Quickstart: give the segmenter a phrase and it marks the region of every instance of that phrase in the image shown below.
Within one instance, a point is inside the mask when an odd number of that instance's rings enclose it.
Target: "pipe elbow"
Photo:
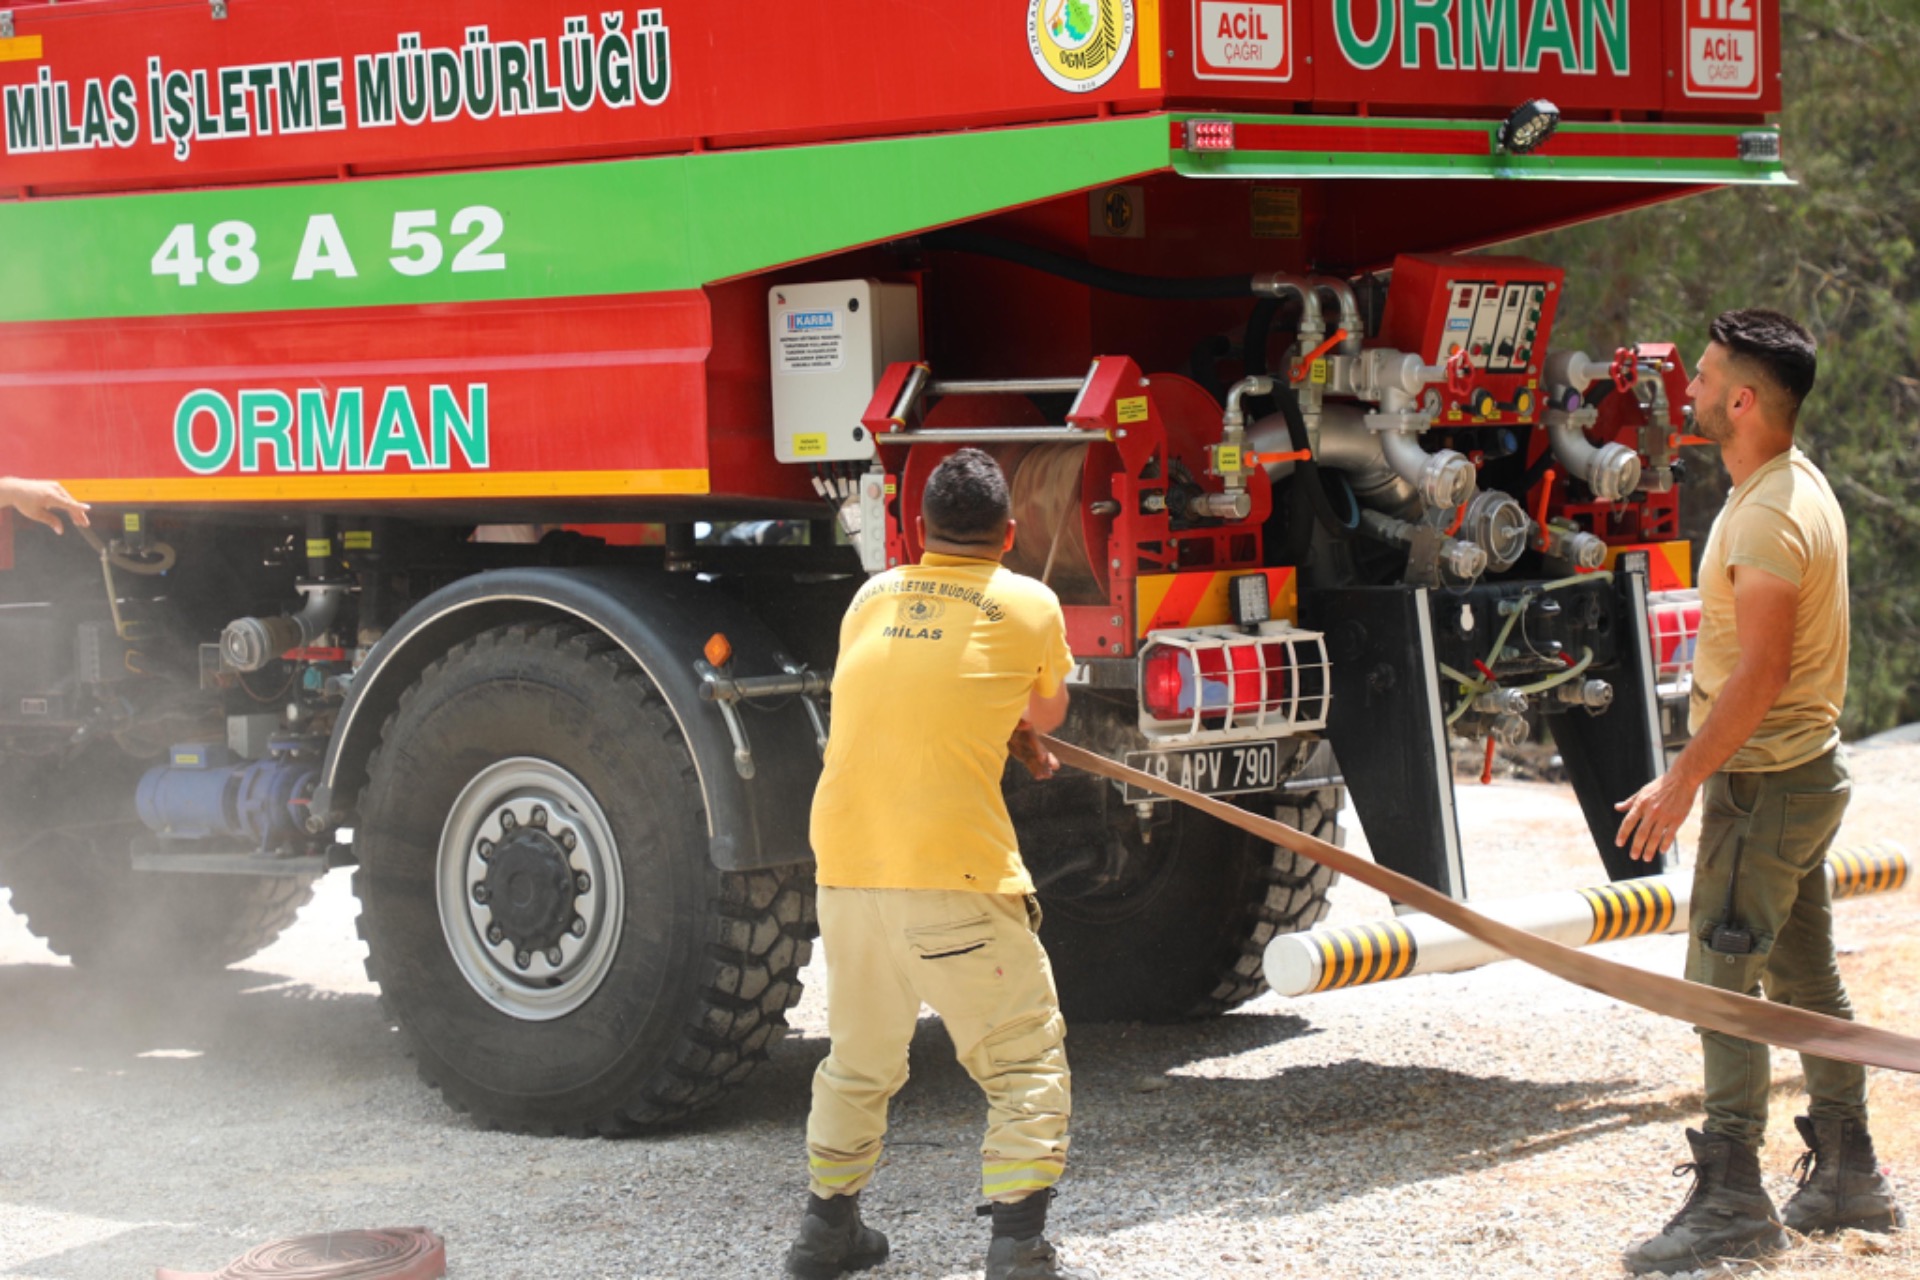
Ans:
[[[1298,297],[1302,306],[1300,328],[1303,334],[1310,332],[1317,336],[1325,331],[1324,318],[1317,290],[1312,280],[1279,272],[1257,274],[1252,277],[1252,290],[1256,295],[1275,298]]]
[[[1585,482],[1599,500],[1617,502],[1632,494],[1640,484],[1643,466],[1637,451],[1613,441],[1599,447],[1588,441],[1581,426],[1568,414],[1549,414],[1547,426],[1550,446],[1555,458],[1573,474]]]
[[[246,672],[257,671],[287,651],[310,646],[331,628],[346,594],[346,588],[340,584],[305,588],[308,601],[298,614],[268,618],[246,617],[228,624],[221,636],[221,649],[228,662],[237,669]]]
[[[1401,478],[1414,487],[1425,503],[1432,507],[1453,508],[1468,502],[1477,487],[1477,473],[1470,460],[1458,452],[1446,449],[1428,453],[1410,433],[1399,431],[1382,432],[1382,449],[1386,461]]]

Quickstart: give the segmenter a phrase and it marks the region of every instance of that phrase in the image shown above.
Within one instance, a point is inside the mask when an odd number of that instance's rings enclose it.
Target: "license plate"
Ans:
[[[1132,768],[1201,794],[1216,796],[1259,792],[1273,789],[1280,780],[1281,744],[1273,739],[1250,742],[1128,753],[1124,762]],[[1129,784],[1122,790],[1127,803],[1150,802],[1166,798]]]

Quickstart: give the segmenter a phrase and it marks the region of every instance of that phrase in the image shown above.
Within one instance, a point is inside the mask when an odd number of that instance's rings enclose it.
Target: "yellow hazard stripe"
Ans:
[[[1651,590],[1683,590],[1693,588],[1691,542],[1684,540],[1666,542],[1622,545],[1610,547],[1603,562],[1606,569],[1614,569],[1621,554],[1638,551],[1648,554],[1649,586]]]
[[[38,34],[0,39],[0,62],[37,60],[43,57],[43,38]]]
[[[1674,919],[1675,905],[1670,888],[1663,884],[1638,881],[1628,881],[1579,891],[1593,913],[1593,922],[1585,945],[1625,938],[1665,932]]]
[[[105,504],[229,503],[273,501],[365,500],[672,495],[703,495],[709,491],[709,473],[703,469],[672,470],[471,472],[240,476],[64,480],[65,486],[80,501]]]
[[[1396,920],[1324,931],[1310,935],[1309,940],[1319,953],[1320,974],[1312,990],[1317,992],[1391,980],[1406,976],[1417,958],[1418,948],[1412,933]]]
[[[1161,42],[1159,0],[1137,0],[1139,88],[1146,90],[1159,89],[1162,84],[1161,64],[1163,60]]]
[[[1203,571],[1141,576],[1136,582],[1136,626],[1139,637],[1153,630],[1230,624],[1232,579],[1259,573],[1267,578],[1271,618],[1296,623],[1298,616],[1298,584],[1296,571],[1290,566],[1260,570]]]
[[[1841,898],[1892,891],[1904,887],[1909,871],[1909,860],[1903,849],[1883,845],[1871,845],[1860,849],[1838,850],[1830,853],[1827,860],[1833,877],[1833,898]]]

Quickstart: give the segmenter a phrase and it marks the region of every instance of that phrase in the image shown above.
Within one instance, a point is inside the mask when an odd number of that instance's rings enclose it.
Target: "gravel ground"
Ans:
[[[796,1030],[729,1113],[668,1137],[625,1141],[540,1140],[480,1131],[418,1084],[362,973],[347,879],[336,874],[277,945],[205,984],[156,994],[106,986],[56,959],[0,908],[0,1276],[52,1280],[148,1277],[156,1265],[212,1269],[265,1239],[324,1230],[426,1224],[446,1235],[452,1277],[774,1277],[804,1189],[802,1134],[810,1073],[826,1047],[818,982],[796,1012]],[[1191,1027],[1082,1026],[1069,1039],[1076,1072],[1075,1150],[1051,1232],[1072,1258],[1116,1277],[1613,1277],[1620,1249],[1661,1226],[1689,1185],[1668,1177],[1699,1110],[1697,1041],[1689,1030],[1511,964],[1296,1001],[1269,995],[1231,1016]],[[896,1104],[889,1159],[864,1205],[896,1249],[876,1280],[977,1276],[986,1232],[973,1216],[981,1103],[931,1018],[914,1042],[914,1079]],[[1590,883],[1598,870],[1569,791],[1536,782],[1460,787],[1470,886],[1487,898]],[[1844,903],[1838,911],[1844,964],[1863,1018],[1920,1032],[1911,993],[1920,955],[1912,893]],[[1841,844],[1913,837],[1911,799],[1920,789],[1920,744],[1858,752],[1856,799]],[[1890,1242],[1859,1236],[1801,1246],[1755,1275],[1920,1277],[1920,1251],[1911,1232]],[[1920,1082],[1876,1072],[1872,1091],[1881,1156],[1899,1174],[1920,1164]],[[1779,1060],[1776,1117],[1764,1159],[1779,1199],[1793,1155],[1798,1064]],[[1609,945],[1604,952],[1631,964],[1677,973],[1680,942],[1662,937]],[[1336,922],[1378,916],[1383,900],[1357,885],[1335,890]]]

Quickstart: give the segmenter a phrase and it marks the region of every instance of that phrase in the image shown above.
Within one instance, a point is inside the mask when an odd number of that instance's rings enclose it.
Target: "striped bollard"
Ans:
[[[1412,913],[1392,919],[1277,936],[1267,946],[1264,962],[1267,985],[1280,995],[1297,996],[1433,973],[1458,972],[1507,958],[1505,953],[1423,913]],[[1576,949],[1619,939],[1684,930],[1690,913],[1691,873],[1680,873],[1474,905],[1474,910],[1492,919]],[[1831,893],[1835,900],[1899,890],[1907,883],[1912,862],[1903,846],[1886,842],[1829,853],[1826,866]]]

